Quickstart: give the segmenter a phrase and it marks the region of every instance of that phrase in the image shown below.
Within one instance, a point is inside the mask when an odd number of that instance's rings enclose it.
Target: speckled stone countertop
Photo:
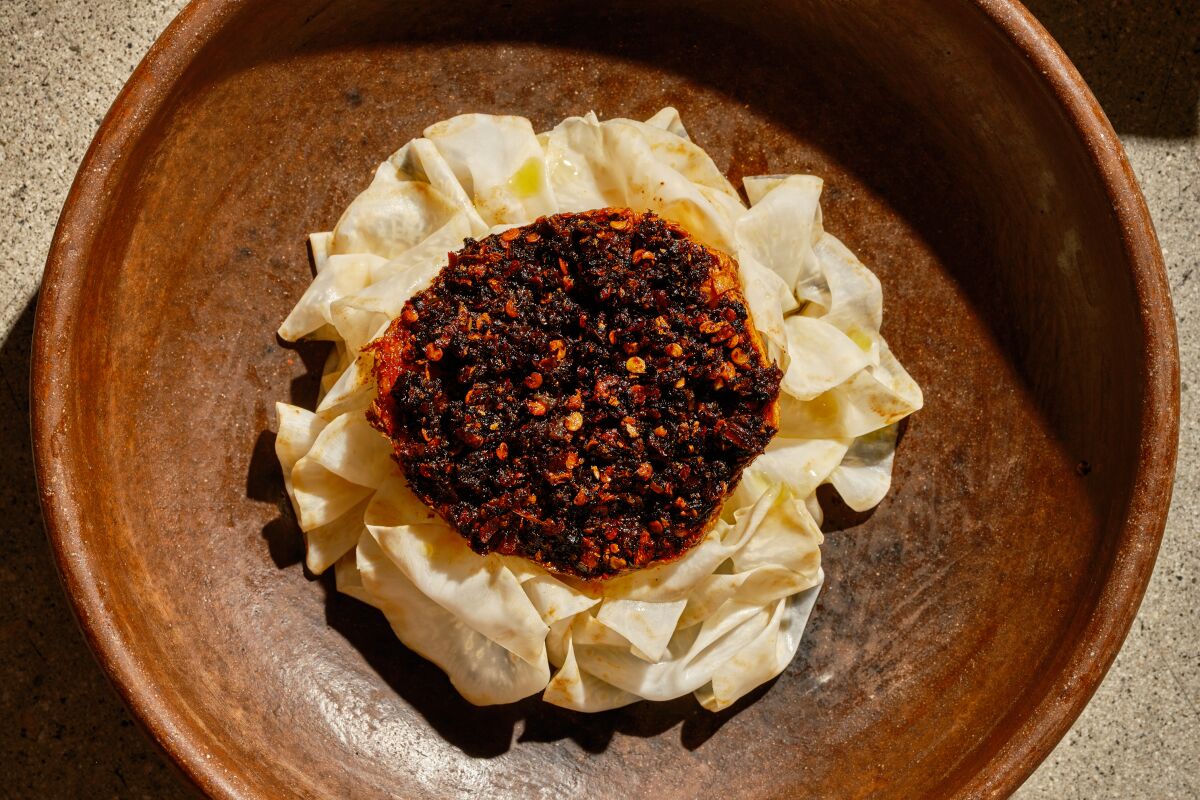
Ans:
[[[0,253],[0,498],[0,798],[183,797],[193,796],[135,726],[103,677],[73,623],[50,559],[37,504],[28,432],[29,352],[37,290],[53,228],[78,163],[110,103],[150,43],[183,4],[181,0],[69,2],[62,0],[5,0],[0,3]],[[1089,81],[1121,136],[1146,195],[1164,250],[1178,318],[1182,361],[1182,435],[1174,501],[1157,568],[1130,636],[1098,693],[1069,734],[1017,795],[1020,799],[1200,798],[1200,416],[1200,109],[1200,4],[1192,0],[1033,0],[1027,4],[1057,37]]]

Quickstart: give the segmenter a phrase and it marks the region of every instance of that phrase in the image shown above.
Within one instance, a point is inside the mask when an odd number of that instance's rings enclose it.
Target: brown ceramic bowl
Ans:
[[[114,104],[81,168],[52,245],[38,312],[33,386],[38,474],[49,531],[68,593],[97,657],[141,722],[194,783],[215,797],[694,797],[712,789],[730,797],[994,797],[1012,792],[1070,727],[1119,649],[1151,572],[1170,496],[1177,427],[1177,350],[1164,269],[1144,203],[1112,129],[1063,52],[1015,1],[780,0],[776,2],[458,3],[197,0],[166,30]],[[272,453],[273,401],[312,402],[318,349],[281,347],[273,331],[311,278],[303,235],[330,227],[377,163],[429,123],[463,111],[522,113],[542,128],[571,113],[642,116],[673,103],[696,138],[730,175],[808,171],[826,177],[825,224],[879,273],[886,291],[885,335],[924,389],[928,405],[907,426],[891,494],[873,515],[832,514],[824,554],[828,580],[800,653],[785,674],[726,713],[710,715],[689,699],[587,717],[532,701],[479,710],[460,700],[440,672],[401,647],[378,614],[307,575]]]

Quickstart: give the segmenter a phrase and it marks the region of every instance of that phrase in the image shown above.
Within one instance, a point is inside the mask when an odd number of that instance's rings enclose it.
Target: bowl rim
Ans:
[[[70,386],[72,365],[68,356],[71,311],[82,299],[84,269],[99,232],[98,218],[112,201],[130,152],[165,105],[195,55],[242,6],[241,0],[191,0],[152,45],[106,114],[80,166],[61,213],[48,255],[35,319],[30,392],[35,469],[41,506],[55,562],[77,622],[100,665],[137,721],[188,780],[209,796],[237,800],[257,795],[232,766],[212,758],[199,727],[163,699],[114,624],[92,562],[81,542],[87,524],[71,492],[72,468],[62,454],[66,405],[61,391]],[[1119,533],[1109,580],[1102,586],[1096,608],[1107,610],[1088,619],[1060,674],[983,766],[954,790],[954,797],[1007,796],[1019,787],[1063,737],[1093,695],[1116,656],[1136,614],[1153,569],[1170,504],[1179,426],[1179,367],[1175,320],[1163,259],[1146,203],[1117,135],[1084,80],[1051,35],[1017,0],[960,0],[975,9],[1027,59],[1038,78],[1052,92],[1089,157],[1114,210],[1132,275],[1144,341],[1144,395],[1135,479]]]

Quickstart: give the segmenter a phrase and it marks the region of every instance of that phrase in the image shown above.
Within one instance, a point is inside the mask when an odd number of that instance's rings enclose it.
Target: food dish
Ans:
[[[857,511],[877,505],[890,484],[898,421],[920,408],[923,396],[881,337],[882,293],[876,277],[821,225],[819,179],[807,175],[746,178],[749,209],[684,127],[676,110],[667,107],[646,122],[573,117],[538,136],[524,118],[468,114],[430,126],[386,161],[330,232],[311,236],[317,277],[279,330],[282,337],[320,336],[336,343],[315,412],[280,402],[277,452],[315,573],[336,565],[339,590],[381,609],[403,642],[441,667],[466,699],[481,704],[512,702],[539,691],[546,701],[579,711],[601,711],[644,699],[669,700],[691,692],[709,710],[721,710],[784,669],[795,653],[821,581],[818,486],[827,482]]]
[[[189,5],[149,53],[103,123],[64,208],[39,299],[32,390],[38,480],[53,551],[89,644],[137,719],[204,794],[240,800],[298,795],[414,798],[643,795],[687,799],[718,784],[729,796],[970,797],[1011,793],[1071,726],[1118,650],[1149,577],[1169,500],[1178,405],[1171,304],[1149,217],[1113,132],[1085,85],[1047,34],[1017,2],[884,3],[874,0],[775,3],[748,15],[727,4],[630,4],[598,17],[596,5],[450,3],[431,15],[397,4],[199,0]],[[403,648],[378,612],[332,590],[332,575],[305,581],[273,447],[273,401],[284,397],[311,409],[324,355],[320,347],[279,348],[273,333],[311,280],[303,237],[337,219],[373,167],[428,121],[470,110],[526,112],[543,128],[582,108],[644,119],[670,96],[727,176],[809,171],[827,179],[821,202],[829,224],[880,277],[890,306],[883,333],[932,400],[906,430],[891,497],[871,515],[829,511],[822,559],[831,569],[797,657],[768,689],[715,716],[687,699],[583,716],[534,701],[478,709],[462,701],[439,670]],[[684,22],[689,36],[638,39]]]

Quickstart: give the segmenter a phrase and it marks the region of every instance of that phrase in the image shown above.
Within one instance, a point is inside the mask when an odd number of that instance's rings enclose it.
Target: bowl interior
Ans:
[[[1061,676],[1096,615],[1133,613],[1102,602],[1128,527],[1127,510],[1139,474],[1147,352],[1127,243],[1088,148],[1043,80],[1003,31],[973,3],[807,2],[746,6],[724,3],[255,3],[194,6],[189,24],[202,38],[119,160],[116,192],[95,202],[79,291],[41,313],[58,320],[61,381],[36,391],[55,394],[55,433],[39,440],[41,459],[60,465],[79,525],[54,532],[86,626],[123,690],[157,735],[210,792],[227,796],[494,797],[698,796],[713,786],[732,796],[936,797],[1015,786],[1045,752],[1004,757],[1033,716],[1071,707],[1100,677],[1063,690]],[[825,224],[883,279],[886,338],[925,391],[927,407],[910,421],[899,450],[893,490],[876,512],[858,516],[832,506],[824,551],[827,582],[798,657],[780,678],[724,714],[705,713],[690,699],[585,716],[530,702],[479,710],[461,700],[440,672],[398,644],[380,615],[303,572],[301,544],[273,457],[273,401],[313,402],[322,348],[283,348],[273,332],[311,278],[303,236],[330,227],[379,162],[431,122],[466,111],[523,114],[540,130],[573,113],[643,117],[670,103],[735,185],[744,174],[810,172],[825,178]],[[1074,711],[1062,710],[1047,724],[1060,735]],[[1154,543],[1162,519],[1143,522]]]

